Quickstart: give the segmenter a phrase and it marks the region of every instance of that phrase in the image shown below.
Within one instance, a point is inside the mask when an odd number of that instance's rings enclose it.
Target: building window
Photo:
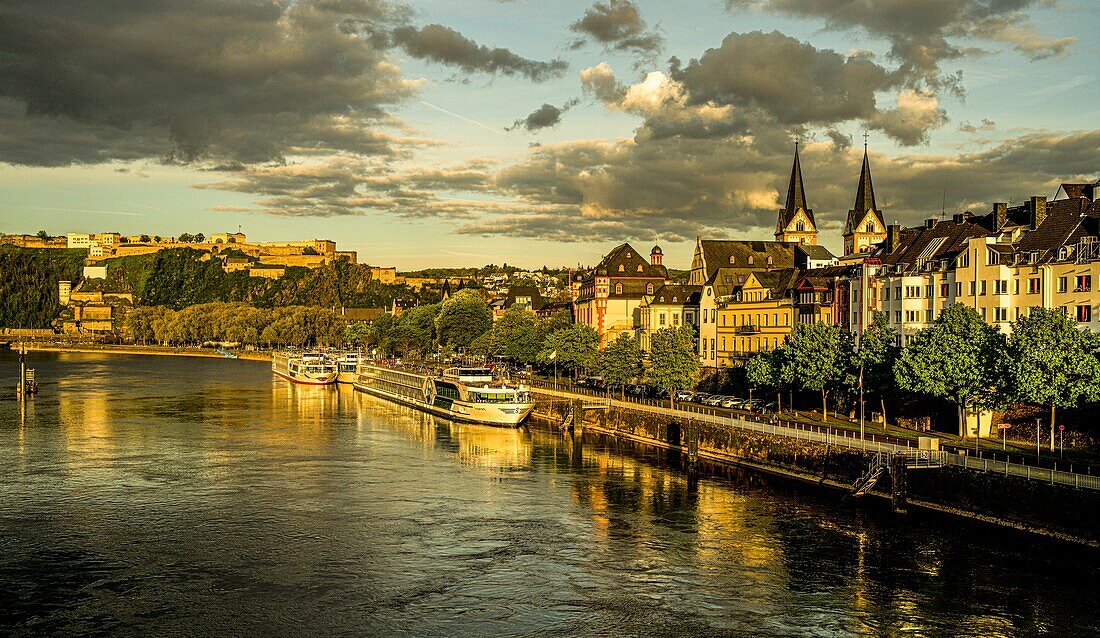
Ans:
[[[900,324],[901,322],[901,316],[902,314],[900,310],[899,311],[895,311],[895,323]]]
[[[925,296],[930,299],[934,297],[934,286],[931,284],[925,286]]]
[[[615,294],[619,295],[623,294],[623,287],[622,283],[617,283],[615,286]]]
[[[903,299],[902,298],[902,288],[900,285],[895,287],[895,298],[899,300]]]
[[[926,310],[925,311],[925,323],[929,323],[933,322],[934,318],[933,319],[934,312],[932,309],[928,309]]]
[[[1066,293],[1068,290],[1068,277],[1064,276],[1058,278],[1058,293]]]
[[[1091,292],[1091,275],[1082,275],[1076,277],[1076,283],[1075,292]]]
[[[987,308],[983,306],[980,310],[981,310],[981,314],[983,321],[986,321],[988,317]]]
[[[622,264],[621,263],[618,267],[618,271],[620,272],[624,272],[625,270],[625,266]]]
[[[969,281],[969,296],[975,296],[976,292],[976,283],[975,281],[971,281],[970,283]]]
[[[1091,305],[1080,305],[1076,307],[1076,311],[1077,321],[1080,323],[1086,323],[1091,321]]]
[[[800,220],[800,221],[796,222],[796,231],[798,232],[802,232],[805,230],[805,226],[804,222]]]
[[[908,310],[910,311],[906,311],[906,321],[909,323],[913,323],[918,321],[918,315],[919,317],[918,311]]]
[[[984,295],[983,296],[987,294],[987,281],[985,280],[981,280],[980,285],[980,295]]]
[[[747,258],[747,264],[750,266],[752,266],[754,262],[754,259],[752,255],[749,255]]]
[[[1008,322],[1008,309],[1003,307],[996,307],[995,312],[996,322]]]
[[[940,296],[945,298],[949,296],[950,289],[948,283],[942,283],[940,286]]]
[[[648,283],[646,289],[647,294],[651,294],[650,295],[654,293],[654,284],[652,283]]]
[[[1020,282],[1019,278],[1014,280],[1013,290],[1013,294],[1018,295],[1020,294]]]
[[[666,325],[666,317],[665,313],[660,313],[658,317],[658,321],[659,325],[663,326]]]
[[[875,226],[873,222],[868,222],[865,227],[865,232],[868,233],[873,233],[875,230]]]
[[[995,294],[1001,295],[1008,294],[1008,280],[995,280]]]
[[[962,295],[963,287],[963,283],[961,282],[956,282],[955,287],[955,296],[957,297],[961,297]]]
[[[673,313],[672,318],[672,325],[677,326],[679,325],[679,314],[677,313]]]
[[[1028,294],[1039,294],[1041,291],[1041,278],[1029,278],[1028,283]]]

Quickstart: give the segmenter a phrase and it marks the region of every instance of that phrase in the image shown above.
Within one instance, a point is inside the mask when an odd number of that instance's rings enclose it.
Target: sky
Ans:
[[[6,0],[0,7],[0,232],[98,232],[161,235],[242,231],[255,241],[329,238],[367,263],[411,269],[503,263],[528,267],[590,265],[623,240],[645,252],[658,241],[671,268],[689,268],[695,238],[771,239],[798,140],[808,202],[815,212],[822,244],[839,253],[841,227],[854,199],[865,136],[879,205],[889,223],[915,224],[944,210],[986,212],[994,201],[1019,202],[1033,195],[1053,196],[1060,183],[1100,179],[1099,12],[1091,0],[605,0],[538,2],[534,0],[198,0]]]

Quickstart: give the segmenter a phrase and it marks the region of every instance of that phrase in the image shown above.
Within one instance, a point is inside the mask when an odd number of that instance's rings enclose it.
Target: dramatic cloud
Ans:
[[[137,153],[184,162],[205,158],[252,162],[278,160],[288,153],[339,149],[368,155],[393,153],[392,139],[372,128],[390,122],[385,109],[413,93],[416,87],[373,46],[345,28],[349,20],[389,21],[394,15],[383,3],[353,0],[300,2],[284,7],[274,3],[206,2],[116,2],[103,5],[72,1],[46,3],[16,0],[0,8],[0,95],[21,105],[26,116],[21,123],[8,120],[4,133],[18,144],[0,147],[0,161],[48,165],[133,158]],[[59,140],[36,151],[17,141],[39,139],[57,133]],[[87,152],[98,145],[97,155]]]
[[[992,132],[996,130],[996,123],[990,120],[983,118],[979,125],[973,125],[968,121],[959,125],[958,130],[961,132],[967,133]]]
[[[395,28],[390,34],[393,43],[401,47],[411,56],[458,67],[467,72],[484,72],[512,76],[519,75],[538,82],[561,76],[569,66],[564,60],[557,59],[545,62],[524,58],[504,48],[491,48],[481,45],[450,28],[437,24],[430,24],[419,29],[409,26]]]
[[[656,31],[647,31],[647,24],[642,18],[638,7],[630,0],[609,0],[605,2],[597,2],[590,8],[586,10],[584,16],[570,26],[570,30],[582,36],[571,45],[576,49],[582,46],[589,40],[599,43],[609,49],[631,52],[649,56],[659,51],[663,44],[663,39]]]
[[[943,61],[962,57],[973,50],[951,43],[948,38],[974,38],[1008,43],[1031,59],[1062,55],[1074,43],[1072,38],[1048,39],[1039,34],[1029,22],[1023,10],[1036,5],[1053,4],[1047,0],[863,0],[859,2],[848,0],[726,0],[729,9],[751,8],[781,13],[797,17],[823,19],[831,29],[861,29],[872,35],[885,38],[891,43],[891,56],[901,64],[899,74],[907,79],[911,88],[917,88],[921,83],[928,88],[961,91],[958,74],[945,75],[940,68]]]
[[[544,104],[524,118],[515,120],[511,126],[504,129],[510,131],[521,127],[530,132],[536,131],[544,128],[556,126],[561,120],[561,116],[579,102],[576,98],[568,101],[560,107],[549,104]]]
[[[925,91],[904,90],[898,94],[896,108],[880,112],[868,123],[871,128],[881,130],[891,137],[906,145],[915,145],[927,142],[929,130],[942,126],[947,120],[946,112],[939,106],[939,100],[933,95]]]
[[[681,68],[674,63],[671,76],[683,83],[695,103],[710,102],[763,108],[785,124],[820,124],[859,118],[869,119],[876,114],[875,92],[895,88],[896,82],[887,70],[863,57],[845,57],[831,50],[819,49],[778,32],[729,33],[718,48],[709,49],[697,60],[693,60]]]

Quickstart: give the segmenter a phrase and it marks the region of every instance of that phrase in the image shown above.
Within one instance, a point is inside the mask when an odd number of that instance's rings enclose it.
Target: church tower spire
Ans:
[[[817,231],[813,211],[807,205],[802,173],[800,165],[798,142],[796,142],[794,159],[784,207],[779,212],[775,233],[776,241],[791,242],[816,245],[817,241]]]
[[[863,252],[885,239],[886,230],[881,209],[877,208],[871,174],[865,133],[864,152],[860,176],[853,208],[849,210],[843,234],[845,255]]]

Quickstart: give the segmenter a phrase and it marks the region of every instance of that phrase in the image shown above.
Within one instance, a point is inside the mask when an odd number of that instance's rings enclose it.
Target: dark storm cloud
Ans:
[[[681,68],[674,62],[671,76],[683,84],[694,103],[708,102],[759,107],[774,115],[779,122],[787,124],[815,124],[874,117],[876,110],[875,92],[895,88],[896,82],[886,69],[861,56],[846,57],[828,49],[819,49],[778,32],[729,33],[718,48],[708,49],[698,60],[692,60]]]
[[[409,52],[470,71],[520,75],[539,81],[563,72],[564,62],[534,62],[502,49],[488,49],[439,24],[419,29],[404,27],[411,12],[403,4],[381,0],[304,0],[297,2],[206,0],[199,2],[117,0],[95,3],[72,0],[49,2],[13,0],[0,5],[0,162],[46,166],[153,158],[170,162],[215,165],[281,162],[287,155],[328,155],[336,153],[391,157],[407,156],[410,148],[427,143],[389,132],[402,126],[388,111],[417,92],[418,82],[406,79],[387,56],[390,40],[370,35],[392,33]]]
[[[560,107],[549,104],[544,104],[524,118],[515,120],[511,126],[504,129],[510,131],[521,127],[530,132],[536,131],[541,129],[555,126],[561,122],[561,118],[563,114],[577,104],[578,100],[574,99],[568,101]]]
[[[1048,38],[1038,33],[1024,12],[1031,7],[1054,4],[1045,0],[864,0],[858,3],[847,0],[725,0],[730,9],[754,8],[798,17],[822,19],[832,29],[861,29],[873,35],[886,38],[891,44],[891,56],[902,64],[898,72],[914,87],[923,82],[927,88],[960,90],[958,75],[944,75],[940,65],[945,61],[961,57],[972,50],[950,42],[948,38],[975,38],[1009,44],[1028,58],[1035,59],[1063,55],[1073,44],[1073,38]]]
[[[659,33],[648,29],[636,4],[630,0],[609,0],[605,2],[597,2],[585,11],[584,15],[570,26],[571,31],[582,36],[571,45],[577,49],[590,39],[610,49],[633,52],[645,55],[656,54],[663,45],[663,39]]]
[[[536,82],[540,82],[561,76],[569,66],[564,60],[538,61],[522,57],[505,48],[491,48],[481,45],[453,29],[437,24],[430,24],[418,29],[410,26],[397,27],[390,32],[391,41],[414,57],[458,67],[467,72],[484,72],[512,76],[519,75]]]
[[[5,127],[7,137],[31,141],[59,131],[60,139],[35,151],[22,144],[0,146],[0,161],[47,165],[159,156],[184,163],[198,159],[221,159],[248,162],[279,160],[286,152],[336,149],[365,154],[393,153],[392,138],[369,128],[386,121],[386,108],[410,95],[415,87],[367,41],[346,31],[348,20],[389,20],[393,14],[381,3],[351,0],[332,0],[281,5],[273,2],[23,2],[16,0],[0,8],[0,96],[21,106],[26,117]],[[99,154],[87,152],[98,145]]]

